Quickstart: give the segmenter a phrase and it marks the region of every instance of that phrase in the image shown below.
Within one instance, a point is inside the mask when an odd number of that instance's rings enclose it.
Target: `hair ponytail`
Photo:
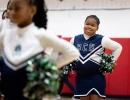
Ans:
[[[47,29],[47,11],[48,11],[44,0],[30,0],[30,3],[36,6],[37,10],[37,11],[33,18],[33,21],[38,28],[43,28]]]

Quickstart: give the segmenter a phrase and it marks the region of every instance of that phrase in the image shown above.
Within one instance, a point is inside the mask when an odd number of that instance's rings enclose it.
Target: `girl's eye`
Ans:
[[[12,10],[12,8],[8,8],[8,10]]]
[[[19,7],[17,7],[16,6],[15,11],[18,11],[19,9]]]

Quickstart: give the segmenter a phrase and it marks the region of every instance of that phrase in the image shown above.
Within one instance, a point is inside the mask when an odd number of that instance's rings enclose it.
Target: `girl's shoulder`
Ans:
[[[94,35],[101,37],[105,37],[101,34],[96,34]]]
[[[103,39],[105,37],[101,34],[96,34],[92,36],[92,39]]]
[[[49,39],[54,39],[58,38],[56,34],[54,34],[54,32],[47,30],[43,28],[38,28],[34,31],[36,31],[35,34],[35,36],[39,38],[40,39],[46,39],[44,40]]]
[[[75,35],[75,37],[81,37],[85,34],[77,34],[79,35]]]
[[[79,34],[77,35],[76,35],[72,38],[76,39],[80,39],[84,37],[84,34]]]
[[[42,37],[47,35],[47,31],[43,28],[38,28],[36,27],[34,31],[35,35],[38,37]]]

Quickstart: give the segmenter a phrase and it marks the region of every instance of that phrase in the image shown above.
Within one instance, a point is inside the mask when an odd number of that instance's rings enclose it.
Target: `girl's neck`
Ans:
[[[97,33],[91,34],[93,35],[88,35],[84,33],[85,36],[90,37],[95,35]]]
[[[29,26],[32,22],[32,20],[31,20],[24,22],[18,25],[19,28],[23,28]]]
[[[95,35],[96,34],[90,35],[84,34],[84,36],[86,40]]]

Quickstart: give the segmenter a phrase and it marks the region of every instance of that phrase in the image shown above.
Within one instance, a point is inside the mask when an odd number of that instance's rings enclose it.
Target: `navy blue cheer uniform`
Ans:
[[[75,36],[74,41],[74,46],[77,47],[80,52],[80,57],[77,62],[77,72],[76,81],[76,85],[74,93],[74,97],[77,98],[78,98],[82,96],[87,96],[89,94],[95,94],[99,95],[99,96],[104,98],[106,97],[105,93],[106,89],[106,82],[105,77],[99,70],[100,65],[99,64],[101,59],[101,55],[104,53],[104,49],[101,44],[101,43],[103,36],[98,34],[96,34],[92,36],[86,40],[83,34],[82,34]]]

